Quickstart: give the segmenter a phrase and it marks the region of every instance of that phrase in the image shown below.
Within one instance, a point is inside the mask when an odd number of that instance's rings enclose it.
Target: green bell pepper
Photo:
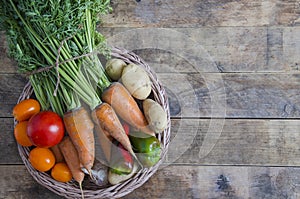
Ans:
[[[150,167],[154,165],[159,161],[161,153],[161,149],[159,140],[154,136],[149,135],[142,132],[136,131],[134,131],[129,133],[129,138],[131,143],[133,147],[133,149],[141,163],[142,163],[144,167]]]

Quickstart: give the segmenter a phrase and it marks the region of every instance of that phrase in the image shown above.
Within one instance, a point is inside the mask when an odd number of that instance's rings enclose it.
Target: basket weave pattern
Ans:
[[[151,69],[148,64],[135,54],[124,49],[117,48],[112,48],[111,56],[117,58],[124,60],[127,63],[132,63],[137,64],[141,66],[145,69],[149,76],[152,82],[152,91],[154,98],[154,100],[160,104],[166,112],[168,117],[168,127],[162,133],[158,134],[158,139],[160,140],[162,152],[161,157],[157,164],[150,168],[145,168],[141,170],[135,175],[133,177],[122,183],[104,188],[100,188],[96,186],[91,185],[91,186],[88,185],[83,187],[83,193],[85,198],[118,198],[124,196],[128,194],[137,188],[141,186],[153,175],[161,164],[167,152],[170,139],[170,114],[168,100],[164,89],[159,82],[155,73]],[[29,154],[30,150],[28,147],[23,147],[18,144],[18,150],[21,157],[25,165],[29,172],[38,183],[47,188],[53,192],[59,195],[63,196],[67,198],[81,198],[81,192],[77,183],[73,181],[66,183],[61,183],[53,179],[48,173],[40,172],[34,169],[31,165],[28,159]],[[17,102],[28,98],[33,94],[33,89],[29,82],[25,86]],[[17,121],[14,121],[16,126]]]

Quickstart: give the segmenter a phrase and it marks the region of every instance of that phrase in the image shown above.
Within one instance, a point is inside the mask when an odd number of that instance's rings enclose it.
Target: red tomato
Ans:
[[[63,121],[59,115],[51,111],[43,111],[31,117],[31,118],[28,123],[27,128],[27,134],[33,144],[39,147],[46,148],[51,147],[59,143],[62,139],[64,135],[64,126]]]

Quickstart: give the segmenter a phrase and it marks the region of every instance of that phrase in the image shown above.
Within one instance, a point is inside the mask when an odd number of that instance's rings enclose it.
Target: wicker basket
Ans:
[[[161,143],[162,152],[161,157],[157,164],[150,168],[145,168],[141,170],[131,178],[124,182],[116,185],[104,188],[100,188],[92,185],[88,185],[83,187],[83,193],[85,198],[118,198],[124,196],[128,194],[145,183],[157,170],[165,156],[167,152],[170,139],[170,117],[168,101],[165,91],[161,84],[159,82],[155,74],[148,65],[140,58],[135,54],[124,49],[112,48],[112,56],[123,60],[127,63],[134,63],[139,65],[143,67],[147,72],[152,82],[152,91],[154,100],[161,104],[166,112],[168,117],[168,126],[166,130],[162,133],[157,135]],[[81,192],[77,183],[73,181],[66,183],[62,183],[58,182],[52,178],[49,174],[44,172],[40,172],[34,169],[28,161],[28,157],[30,149],[27,147],[18,146],[19,153],[26,167],[35,180],[40,184],[45,187],[57,194],[63,196],[67,198],[81,198]],[[19,98],[18,102],[31,96],[33,92],[33,90],[30,84],[31,83],[27,83],[24,88]]]

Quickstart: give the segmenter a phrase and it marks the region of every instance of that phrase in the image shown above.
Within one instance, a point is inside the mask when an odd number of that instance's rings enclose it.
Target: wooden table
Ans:
[[[232,198],[236,199],[245,198],[261,199],[286,198],[293,199],[300,198],[300,74],[299,70],[300,56],[300,2],[295,0],[275,1],[277,0],[201,1],[194,0],[186,1],[158,0],[126,1],[112,0],[113,12],[106,17],[99,29],[108,39],[110,44],[132,50],[150,64],[165,87],[169,96],[172,119],[172,136],[168,155],[162,168],[145,184],[124,198]],[[4,34],[0,34],[0,83],[0,118],[1,126],[0,141],[1,145],[0,166],[0,198],[61,198],[36,183],[26,170],[19,156],[13,134],[13,120],[11,116],[12,109],[27,79],[16,73],[16,63],[8,58]]]

